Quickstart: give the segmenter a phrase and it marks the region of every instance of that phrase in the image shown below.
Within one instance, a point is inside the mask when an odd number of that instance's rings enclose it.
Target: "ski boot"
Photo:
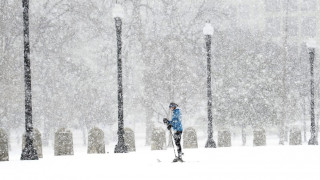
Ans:
[[[179,153],[179,155],[175,157],[176,158],[172,161],[175,162],[184,162],[182,158],[183,153]]]

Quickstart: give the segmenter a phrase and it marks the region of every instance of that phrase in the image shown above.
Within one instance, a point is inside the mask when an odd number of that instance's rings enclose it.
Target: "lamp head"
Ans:
[[[316,39],[311,38],[306,41],[306,46],[309,48],[317,48],[317,44],[315,40]]]
[[[121,5],[117,3],[116,5],[115,3],[115,5],[112,12],[113,18],[122,18],[120,19],[124,18],[124,10],[122,6],[123,5]]]
[[[203,29],[203,34],[206,35],[213,35],[214,31],[214,29],[210,22],[208,21],[207,21]]]

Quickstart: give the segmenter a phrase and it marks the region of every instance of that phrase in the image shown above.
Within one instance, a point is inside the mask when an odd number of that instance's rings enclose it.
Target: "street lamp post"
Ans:
[[[23,12],[23,19],[24,27],[23,31],[24,37],[24,65],[25,95],[25,124],[26,134],[25,132],[26,143],[21,155],[21,160],[38,160],[38,155],[36,150],[34,147],[32,135],[33,134],[32,115],[32,100],[31,81],[31,77],[30,56],[29,31],[29,0],[22,0]]]
[[[203,32],[205,36],[206,43],[207,57],[207,88],[208,104],[207,102],[208,108],[208,139],[205,146],[207,148],[216,148],[216,144],[213,139],[213,131],[212,112],[212,99],[211,80],[211,40],[214,30],[212,26],[208,21],[205,25],[204,29],[203,27]]]
[[[315,112],[314,108],[315,104],[314,100],[314,63],[315,55],[316,41],[312,39],[309,39],[306,44],[308,49],[310,64],[310,73],[311,77],[310,84],[310,91],[311,95],[310,106],[311,126],[311,136],[309,141],[308,142],[309,145],[318,145],[318,141],[316,135],[316,131],[315,116]]]
[[[123,97],[122,76],[122,60],[121,53],[122,43],[121,39],[122,25],[122,19],[124,15],[123,7],[119,4],[115,4],[114,8],[113,9],[113,16],[115,20],[116,31],[117,37],[117,59],[118,79],[118,133],[117,131],[118,137],[118,143],[115,147],[115,153],[126,153],[127,151],[127,146],[125,145],[124,138],[124,129],[123,108]]]

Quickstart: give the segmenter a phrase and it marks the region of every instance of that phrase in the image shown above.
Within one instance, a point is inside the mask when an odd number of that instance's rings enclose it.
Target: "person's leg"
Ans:
[[[177,131],[176,133],[175,131],[174,137],[175,143],[177,147],[178,155],[181,155],[182,151],[181,144],[181,138],[182,132],[181,131]]]

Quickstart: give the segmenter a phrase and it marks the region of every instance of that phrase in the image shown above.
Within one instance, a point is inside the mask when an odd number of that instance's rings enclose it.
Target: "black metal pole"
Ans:
[[[316,132],[315,115],[314,108],[315,104],[314,99],[314,62],[315,52],[315,48],[311,48],[309,49],[310,61],[310,72],[311,76],[310,85],[311,99],[310,106],[311,124],[311,137],[308,143],[310,145],[318,145],[318,142],[316,136]]]
[[[207,88],[208,104],[207,102],[208,108],[208,139],[205,146],[207,148],[216,148],[216,145],[213,139],[213,131],[212,112],[212,99],[211,80],[211,35],[206,35],[205,39],[206,39],[207,58]]]
[[[21,156],[21,160],[38,160],[38,155],[36,149],[34,148],[32,135],[33,131],[32,118],[32,101],[31,80],[30,54],[29,33],[29,0],[22,0],[23,8],[23,18],[24,28],[23,32],[24,36],[24,68],[25,74],[24,72],[25,88],[25,126],[26,132],[25,136],[26,140],[26,144],[22,152]]]
[[[125,145],[124,138],[124,129],[123,110],[123,96],[122,77],[122,67],[121,52],[122,44],[121,37],[122,27],[122,23],[121,18],[117,17],[115,19],[116,32],[117,36],[117,57],[118,77],[118,133],[117,131],[118,137],[118,143],[115,148],[115,153],[126,153],[127,151],[127,146]]]

